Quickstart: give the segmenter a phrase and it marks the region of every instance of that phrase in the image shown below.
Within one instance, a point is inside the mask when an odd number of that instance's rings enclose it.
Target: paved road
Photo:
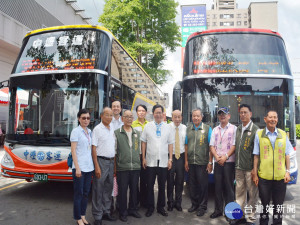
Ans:
[[[46,183],[34,182],[30,183],[17,179],[8,179],[0,176],[0,225],[17,225],[21,224],[36,225],[55,225],[76,224],[72,218],[72,200],[73,190],[72,183]],[[122,225],[126,224],[135,225],[163,225],[170,224],[174,225],[205,224],[227,224],[225,218],[210,219],[209,215],[213,212],[214,202],[213,186],[210,186],[209,194],[208,211],[203,217],[198,217],[193,213],[188,213],[187,210],[190,206],[190,201],[188,195],[188,189],[185,185],[183,196],[183,212],[172,211],[167,218],[155,213],[149,218],[144,216],[146,209],[139,209],[144,218],[140,219],[129,217],[127,224],[119,220],[115,222],[104,222],[104,224],[111,225],[109,224]],[[289,214],[291,217],[295,215],[295,218],[284,218],[284,225],[294,225],[299,224],[300,202],[300,182],[298,184],[289,186],[284,205],[296,205],[295,214]],[[87,211],[87,218],[91,223],[93,219],[91,212],[91,202],[90,200]],[[3,149],[0,149],[0,160],[4,154]],[[300,163],[300,154],[298,154],[297,159]],[[300,142],[298,142],[297,146],[300,151]]]

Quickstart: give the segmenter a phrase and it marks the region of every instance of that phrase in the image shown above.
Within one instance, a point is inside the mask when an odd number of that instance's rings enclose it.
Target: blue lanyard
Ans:
[[[161,137],[161,127],[162,123],[158,124],[155,122],[156,128],[157,128],[156,131],[156,135],[157,137]]]

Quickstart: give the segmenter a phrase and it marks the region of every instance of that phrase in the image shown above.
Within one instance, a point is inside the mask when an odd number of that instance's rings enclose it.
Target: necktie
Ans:
[[[175,158],[178,159],[180,158],[180,148],[179,131],[178,127],[176,127],[175,140]]]

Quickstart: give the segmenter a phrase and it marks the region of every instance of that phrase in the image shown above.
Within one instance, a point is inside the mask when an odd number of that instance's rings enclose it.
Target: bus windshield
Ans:
[[[217,113],[218,107],[229,107],[231,113],[230,124],[239,125],[240,123],[238,111],[241,104],[249,104],[252,108],[252,119],[255,124],[262,128],[265,127],[264,117],[269,109],[274,110],[278,112],[278,127],[284,130],[289,134],[290,138],[294,141],[294,121],[293,106],[294,102],[293,95],[293,89],[292,80],[284,79],[242,78],[219,78],[203,79],[200,78],[196,79],[188,79],[183,82],[183,119],[185,123],[191,122],[191,111],[196,108],[201,108],[204,116],[203,121],[213,127],[218,126]]]
[[[90,126],[92,127],[99,122],[99,110],[102,110],[105,102],[106,94],[106,76],[98,74],[73,74],[34,75],[12,77],[10,81],[10,90],[9,129],[6,137],[8,142],[35,145],[70,145],[69,137],[72,129],[78,126],[77,113],[80,108],[87,108],[91,113],[91,121]]]
[[[250,33],[230,33],[220,34],[199,35],[189,41],[186,47],[184,70],[184,76],[188,75],[203,74],[280,74],[291,75],[290,67],[288,63],[284,44],[282,39],[275,35]]]
[[[63,70],[84,69],[99,69],[107,72],[108,64],[108,57],[110,45],[108,36],[100,31],[84,29],[70,29],[66,30],[47,32],[30,36],[24,39],[23,47],[25,46],[17,63],[12,73],[19,73],[43,71]]]

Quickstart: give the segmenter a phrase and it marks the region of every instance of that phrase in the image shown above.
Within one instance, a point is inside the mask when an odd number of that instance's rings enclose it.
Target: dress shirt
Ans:
[[[180,154],[185,152],[185,145],[186,131],[187,127],[183,124],[181,124],[178,126],[179,132],[179,136],[180,150]],[[171,132],[172,132],[174,136],[174,140],[175,140],[176,131],[176,127],[174,123],[173,122],[168,125],[171,127]],[[175,155],[175,143],[174,141],[173,147],[173,155]]]
[[[120,128],[123,124],[121,117],[120,115],[119,118],[120,119],[115,119],[114,115],[110,124],[113,130],[113,131]]]
[[[79,125],[79,126],[73,129],[71,133],[70,140],[71,142],[75,142],[77,143],[76,150],[76,154],[79,167],[81,171],[86,172],[90,172],[94,170],[94,166],[92,158],[91,149],[91,138],[92,140],[91,134],[92,134],[91,130],[87,128],[88,132],[88,135],[83,128]],[[72,169],[76,169],[73,161]]]
[[[278,131],[276,127],[275,130],[273,133],[271,132],[266,128],[266,135],[268,136],[274,151],[275,142],[278,135]],[[258,134],[256,133],[255,137],[254,144],[253,154],[256,155],[260,155],[260,146]],[[293,150],[293,148],[287,136],[286,137],[286,144],[285,155],[289,155]]]
[[[110,158],[114,157],[115,153],[115,146],[114,129],[113,131],[111,123],[110,125],[110,129],[104,126],[104,125],[102,122],[94,128],[92,135],[92,145],[96,146],[97,156],[101,156]]]
[[[221,125],[219,125],[213,129],[216,129],[218,126],[221,130],[221,135],[222,137],[224,133],[228,128],[230,124],[229,122],[224,128],[222,128]],[[215,146],[214,141],[215,143],[215,134],[214,130],[213,130],[210,140],[210,144],[208,145],[213,146]],[[236,133],[237,128],[238,127],[234,126],[234,133],[231,143],[231,145],[235,145]]]
[[[143,132],[141,136],[141,141],[145,142],[147,143],[146,152],[146,156],[147,166],[150,167],[155,167],[157,166],[157,162],[159,159],[159,167],[165,168],[168,164],[168,145],[170,144],[174,144],[175,142],[175,136],[174,136],[170,126],[167,124],[163,122],[161,122],[160,127],[161,136],[159,138],[156,133],[157,127],[157,126],[154,121],[148,123],[145,127]]]

